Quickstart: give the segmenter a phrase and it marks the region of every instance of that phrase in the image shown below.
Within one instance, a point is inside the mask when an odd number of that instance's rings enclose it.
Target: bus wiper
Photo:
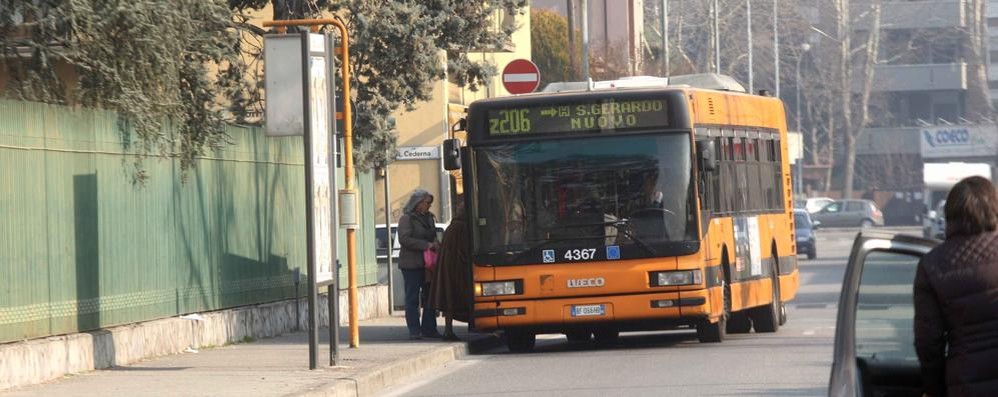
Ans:
[[[613,226],[637,245],[651,255],[658,256],[658,252],[646,243],[646,242],[629,231],[626,227],[628,223],[628,219],[624,218],[620,220],[594,223],[586,223],[563,225],[556,226],[555,228],[568,228],[583,227],[606,226]],[[607,236],[590,236],[581,238],[579,239],[604,238]]]
[[[620,232],[622,233],[637,245],[646,251],[651,255],[658,256],[657,250],[655,250],[640,238],[635,235],[629,231],[626,227],[628,220],[625,218],[619,221],[610,222],[606,222],[605,224],[613,226]]]

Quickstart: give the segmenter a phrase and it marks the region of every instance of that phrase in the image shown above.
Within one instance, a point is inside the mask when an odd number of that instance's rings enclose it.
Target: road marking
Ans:
[[[811,336],[815,335],[816,331],[817,330],[811,329],[810,329],[803,332],[803,335],[807,336]]]

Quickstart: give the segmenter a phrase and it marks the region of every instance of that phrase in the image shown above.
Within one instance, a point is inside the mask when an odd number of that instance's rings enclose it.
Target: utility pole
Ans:
[[[385,220],[386,242],[386,256],[387,262],[389,314],[390,316],[394,308],[394,301],[395,297],[393,295],[394,291],[393,268],[393,258],[394,244],[392,232],[391,205],[389,168],[388,164],[384,164],[384,180]]]
[[[581,0],[581,11],[582,33],[583,48],[582,53],[582,61],[583,77],[585,81],[590,81],[589,48],[588,9],[588,0]]]
[[[778,14],[779,0],[773,0],[773,37],[774,43],[773,47],[774,49],[774,92],[776,97],[780,99],[780,57],[778,27]]]
[[[575,17],[576,13],[575,8],[575,0],[566,0],[567,5],[568,39],[568,53],[569,65],[571,76],[570,81],[574,81],[578,75],[578,70],[576,66],[577,61],[576,54]]]
[[[747,35],[748,57],[748,89],[749,93],[755,93],[753,78],[754,80],[753,71],[753,51],[752,28],[751,0],[746,0]]]
[[[717,0],[712,0],[712,24],[713,30],[712,34],[714,46],[714,73],[720,73],[721,68],[720,57],[719,24],[718,26],[719,13]]]
[[[662,0],[661,19],[662,52],[662,71],[664,76],[670,76],[670,67],[669,63],[670,57],[668,37],[669,28],[668,13],[668,0]]]

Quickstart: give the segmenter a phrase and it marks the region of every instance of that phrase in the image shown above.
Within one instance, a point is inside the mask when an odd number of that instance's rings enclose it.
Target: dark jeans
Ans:
[[[405,289],[405,312],[406,322],[410,335],[434,335],[438,333],[436,326],[436,310],[430,307],[428,303],[429,299],[429,284],[425,279],[425,271],[422,269],[414,270],[402,269]],[[422,322],[420,322],[420,303],[423,303]]]

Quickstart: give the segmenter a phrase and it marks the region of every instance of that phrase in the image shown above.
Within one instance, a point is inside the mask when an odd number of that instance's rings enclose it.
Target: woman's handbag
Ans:
[[[438,254],[435,250],[427,249],[423,253],[424,265],[426,269],[430,271],[434,270],[437,260]]]

